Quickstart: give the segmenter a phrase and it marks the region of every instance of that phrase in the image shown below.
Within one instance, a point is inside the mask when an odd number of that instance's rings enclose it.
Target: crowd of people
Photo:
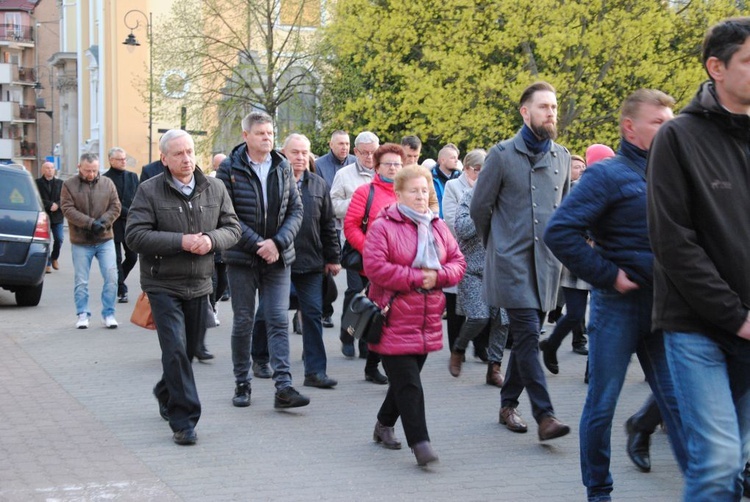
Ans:
[[[55,241],[47,272],[59,269],[62,214],[68,221],[75,275],[76,328],[89,328],[88,276],[95,257],[104,278],[101,316],[106,328],[116,328],[115,302],[128,303],[127,276],[139,258],[141,288],[149,298],[162,353],[163,374],[153,391],[177,445],[194,445],[201,408],[191,362],[213,358],[204,345],[207,325],[218,322],[216,302],[228,283],[232,309],[231,349],[234,377],[233,406],[250,407],[252,376],[275,380],[275,409],[303,407],[311,400],[293,388],[289,357],[289,298],[300,310],[305,387],[332,388],[338,384],[328,373],[323,328],[333,326],[329,279],[339,273],[342,245],[361,256],[361,265],[347,267],[343,309],[363,290],[386,315],[380,339],[358,343],[344,328],[340,333],[342,355],[363,358],[365,380],[389,387],[376,417],[373,440],[391,450],[403,447],[394,427],[400,417],[407,443],[421,467],[439,459],[429,440],[420,372],[429,353],[442,350],[445,315],[449,345],[448,372],[459,378],[469,343],[487,364],[486,384],[500,388],[499,424],[518,434],[530,428],[517,406],[525,389],[540,442],[565,436],[571,429],[556,415],[543,370],[558,374],[557,352],[565,336],[573,330],[573,350],[587,357],[588,392],[579,425],[581,472],[589,501],[611,500],[614,483],[609,467],[612,420],[631,357],[635,353],[654,395],[627,423],[628,453],[640,470],[649,471],[648,437],[662,421],[685,482],[684,501],[739,500],[748,484],[746,465],[750,454],[750,232],[747,190],[750,118],[750,18],[732,18],[710,27],[703,44],[703,64],[709,77],[690,104],[674,117],[675,99],[656,89],[637,89],[622,102],[619,123],[621,137],[617,152],[599,143],[579,157],[557,142],[557,95],[553,86],[541,80],[527,87],[518,100],[522,129],[488,149],[469,150],[461,164],[459,147],[449,143],[440,149],[436,162],[419,164],[421,141],[414,135],[384,145],[371,130],[357,134],[351,156],[348,132],[333,132],[329,152],[315,160],[308,137],[294,133],[276,151],[273,118],[254,111],[242,120],[242,142],[226,157],[218,157],[210,177],[196,166],[193,138],[183,130],[170,130],[159,140],[160,160],[144,167],[140,180],[125,169],[126,152],[119,147],[109,150],[110,169],[101,177],[97,156],[81,155],[78,175],[62,183],[54,179],[54,166],[45,164],[38,186],[51,220]],[[566,307],[549,339],[539,340],[545,316]]]

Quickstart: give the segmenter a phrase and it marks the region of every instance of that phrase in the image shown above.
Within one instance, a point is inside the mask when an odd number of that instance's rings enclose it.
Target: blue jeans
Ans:
[[[205,333],[208,304],[208,296],[206,295],[188,300],[184,300],[166,293],[149,293],[148,297],[150,302],[162,354],[162,378],[155,386],[154,393],[159,401],[167,403],[170,427],[174,432],[195,427],[201,415],[201,409],[191,363],[202,337]]]
[[[64,226],[62,222],[60,223],[51,223],[50,228],[53,239],[53,245],[51,253],[48,260],[48,266],[51,266],[52,261],[58,259],[60,254],[61,247],[64,240]]]
[[[327,360],[323,338],[322,320],[323,296],[322,291],[324,274],[320,273],[306,273],[304,274],[291,274],[291,281],[295,289],[299,307],[302,317],[303,357],[305,375],[326,374],[327,366]],[[251,354],[254,362],[264,363],[268,361],[267,344],[267,336],[266,325],[263,313],[263,303],[261,302],[256,316],[253,335]]]
[[[683,499],[692,502],[709,501],[714,502],[739,501],[742,495],[742,471],[750,456],[750,341],[738,346],[734,352],[726,351],[714,340],[700,333],[665,332],[666,357],[674,377],[679,409],[687,442],[688,456]]]
[[[589,328],[589,383],[588,392],[580,422],[580,446],[582,481],[587,488],[589,501],[609,500],[613,489],[613,480],[610,470],[612,420],[632,354],[636,353],[662,414],[676,459],[684,472],[687,460],[684,438],[672,381],[665,354],[663,334],[651,332],[652,290],[636,290],[623,295],[615,291],[597,290],[592,291]]]
[[[526,389],[532,408],[534,418],[538,423],[547,416],[554,416],[554,411],[546,385],[546,381],[539,357],[539,344],[540,326],[543,315],[541,311],[534,309],[506,309],[510,322],[510,334],[513,338],[513,345],[507,366],[505,383],[501,390],[501,407],[517,407],[520,394]]]
[[[290,268],[277,263],[270,266],[264,265],[253,267],[228,264],[227,272],[231,293],[231,300],[234,317],[231,339],[232,356],[235,379],[237,383],[248,382],[252,377],[250,371],[250,352],[255,312],[255,297],[258,290],[267,328],[270,363],[277,391],[292,386],[288,327],[288,314],[290,286]]]
[[[101,297],[102,307],[102,317],[115,314],[115,303],[117,288],[117,267],[115,255],[114,241],[111,239],[97,245],[79,245],[75,244],[71,246],[74,269],[74,297],[77,314],[85,313],[91,315],[88,302],[89,298],[88,283],[92,260],[96,257],[98,261],[100,270],[104,281]]]

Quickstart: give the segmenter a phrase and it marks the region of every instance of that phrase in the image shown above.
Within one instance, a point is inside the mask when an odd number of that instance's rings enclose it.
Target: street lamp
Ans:
[[[153,100],[153,52],[152,29],[152,12],[147,14],[137,9],[133,9],[126,13],[123,20],[126,27],[130,32],[123,44],[127,46],[129,52],[133,52],[134,48],[141,45],[136,38],[133,32],[141,26],[141,21],[135,18],[135,23],[132,25],[128,23],[128,18],[131,14],[143,16],[146,22],[146,29],[147,39],[149,43],[149,108],[148,141],[149,143],[148,152],[149,164],[152,160],[152,150]]]

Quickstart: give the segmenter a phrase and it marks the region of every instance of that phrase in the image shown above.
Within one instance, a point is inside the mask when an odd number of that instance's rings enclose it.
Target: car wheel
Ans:
[[[17,288],[15,294],[16,301],[18,306],[37,306],[39,303],[41,298],[43,287],[43,282],[36,286],[26,286]]]

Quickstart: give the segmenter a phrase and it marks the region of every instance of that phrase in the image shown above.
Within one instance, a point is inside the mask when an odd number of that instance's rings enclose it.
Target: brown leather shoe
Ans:
[[[45,270],[46,275],[47,274],[51,274],[52,272],[52,268],[49,266],[47,266]]]
[[[489,362],[486,377],[486,384],[498,387],[502,387],[504,383],[504,377],[501,371],[501,364],[497,363]]]
[[[500,409],[499,419],[499,423],[505,425],[510,431],[520,433],[526,433],[528,429],[527,425],[522,418],[515,407],[504,407]]]
[[[56,270],[60,269],[59,268],[59,264],[58,260],[52,260],[51,264],[53,269]]]
[[[385,448],[394,450],[401,449],[402,445],[401,442],[396,439],[395,432],[393,427],[387,427],[383,425],[377,420],[373,434],[373,440],[377,443],[382,443]]]
[[[464,354],[456,352],[457,351],[452,351],[450,356],[449,365],[449,369],[450,373],[453,377],[457,377],[460,375]]]
[[[544,441],[561,437],[567,435],[570,431],[570,427],[562,423],[553,416],[547,415],[540,422],[538,427],[539,440]]]

